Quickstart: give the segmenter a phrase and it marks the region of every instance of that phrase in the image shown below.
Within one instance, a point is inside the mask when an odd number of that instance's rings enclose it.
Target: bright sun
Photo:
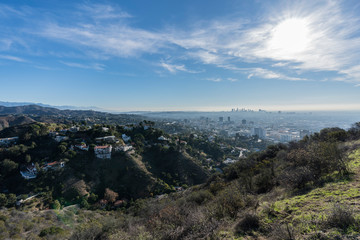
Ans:
[[[305,50],[309,44],[310,40],[308,23],[305,19],[295,18],[291,18],[285,20],[281,22],[273,29],[269,45],[271,49],[279,51],[284,54],[290,54],[299,53]]]

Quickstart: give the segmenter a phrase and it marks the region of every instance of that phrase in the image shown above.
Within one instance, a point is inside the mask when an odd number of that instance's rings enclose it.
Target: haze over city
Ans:
[[[210,5],[207,0],[193,1],[66,1],[43,1],[3,1],[0,5],[0,41],[1,101],[20,102],[39,102],[52,105],[93,106],[112,111],[175,111],[179,110],[222,111],[237,107],[242,107],[275,111],[360,110],[360,76],[359,1],[212,1]]]

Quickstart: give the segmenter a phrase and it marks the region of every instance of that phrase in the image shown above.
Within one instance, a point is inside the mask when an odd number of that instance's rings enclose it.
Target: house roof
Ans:
[[[93,149],[105,149],[111,147],[107,145],[105,146],[97,146]]]
[[[53,161],[55,162],[47,163],[48,166],[52,166],[58,164],[60,162],[57,161]]]

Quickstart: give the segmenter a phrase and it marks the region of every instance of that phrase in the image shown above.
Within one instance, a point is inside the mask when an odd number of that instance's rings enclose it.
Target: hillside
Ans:
[[[165,141],[157,139],[166,133],[153,127],[140,125],[125,126],[83,125],[75,126],[61,124],[36,122],[31,124],[19,125],[6,128],[0,132],[0,137],[18,137],[14,143],[0,143],[0,162],[2,169],[0,173],[0,191],[18,195],[33,193],[45,192],[65,205],[87,201],[95,206],[102,198],[107,188],[116,193],[118,200],[128,201],[132,199],[142,198],[175,191],[175,189],[205,182],[210,174],[206,168],[178,144],[178,139],[169,137]],[[94,150],[98,147],[108,149],[110,154],[98,153]],[[92,194],[97,197],[89,200]],[[124,143],[125,135],[127,139]]]
[[[263,152],[253,154],[225,169],[224,174],[214,174],[205,183],[191,187],[183,191],[132,201],[121,207],[119,211],[94,211],[93,207],[82,203],[72,206],[51,205],[57,210],[39,210],[51,197],[48,193],[42,194],[22,205],[19,210],[3,209],[0,215],[1,238],[32,237],[75,239],[295,239],[357,239],[360,235],[360,211],[359,207],[360,169],[360,123],[347,131],[337,128],[325,129],[299,142],[294,142],[286,146],[281,144],[270,146]],[[86,183],[88,178],[97,179],[91,172],[95,169],[102,169],[99,179],[104,178],[102,182],[109,184],[115,179],[121,180],[134,187],[126,190],[130,192],[137,188],[145,189],[145,184],[163,184],[185,169],[174,170],[181,166],[181,162],[186,158],[185,164],[193,158],[184,153],[168,151],[150,148],[141,156],[128,154],[116,156],[109,161],[102,162],[94,161],[90,164],[84,164],[78,160],[69,162],[84,168],[83,182],[78,179],[67,182],[78,189],[82,187],[83,194],[87,192],[92,183]],[[175,166],[167,171],[170,175],[160,180],[156,180],[162,170],[166,170],[167,164]],[[74,173],[67,171],[69,175],[81,177],[74,165]],[[121,194],[121,186],[114,185],[109,185]],[[72,189],[64,185],[61,190]],[[170,162],[162,162],[162,156]],[[30,224],[37,218],[38,224]],[[121,172],[125,168],[130,174]],[[19,222],[15,229],[14,221]],[[140,183],[133,180],[140,179]],[[129,179],[134,174],[135,178]]]
[[[9,115],[5,116],[0,116],[0,131],[6,128],[14,126],[23,125],[35,122],[36,121],[27,116],[20,116]]]

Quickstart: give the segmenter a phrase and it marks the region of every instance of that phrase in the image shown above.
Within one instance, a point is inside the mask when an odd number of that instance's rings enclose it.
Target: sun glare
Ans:
[[[298,53],[304,51],[307,47],[310,41],[309,34],[309,30],[307,21],[305,19],[291,18],[283,21],[278,24],[273,30],[270,41],[269,47],[274,50],[280,51],[281,53],[288,54]]]

